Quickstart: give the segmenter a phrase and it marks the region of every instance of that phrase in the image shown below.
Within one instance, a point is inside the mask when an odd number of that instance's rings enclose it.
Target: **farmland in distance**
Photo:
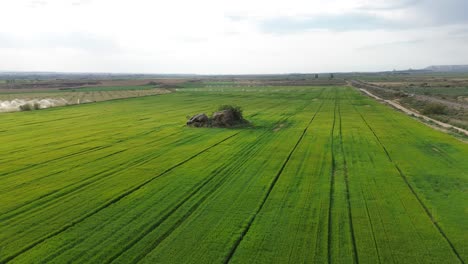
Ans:
[[[467,187],[468,183],[468,145],[444,133],[434,130],[364,96],[353,88],[337,86],[297,87],[276,86],[272,87],[231,87],[187,88],[168,94],[54,108],[37,111],[0,114],[0,145],[0,263],[163,263],[420,263],[463,263],[468,261]],[[243,129],[195,128],[184,127],[186,116],[201,112],[210,113],[222,104],[240,105],[244,110],[244,116],[254,125]]]

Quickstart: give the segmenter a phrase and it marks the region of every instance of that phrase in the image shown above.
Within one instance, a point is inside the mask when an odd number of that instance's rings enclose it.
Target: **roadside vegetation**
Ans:
[[[394,76],[386,78],[362,78],[368,81],[357,85],[362,85],[365,89],[382,98],[395,101],[403,105],[435,119],[464,129],[468,129],[468,75],[437,74],[439,75],[422,75]]]

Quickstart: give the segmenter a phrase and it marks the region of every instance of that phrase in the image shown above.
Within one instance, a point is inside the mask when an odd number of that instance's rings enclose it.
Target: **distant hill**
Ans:
[[[427,70],[435,72],[468,72],[468,65],[434,65],[432,66],[427,67],[423,70]]]

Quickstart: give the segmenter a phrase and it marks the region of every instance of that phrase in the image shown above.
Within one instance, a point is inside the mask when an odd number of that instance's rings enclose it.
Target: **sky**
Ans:
[[[170,73],[227,74],[300,73],[398,70],[423,68],[430,65],[457,64],[468,64],[468,0],[235,0],[169,0],[0,0],[0,71],[112,72],[119,73]]]

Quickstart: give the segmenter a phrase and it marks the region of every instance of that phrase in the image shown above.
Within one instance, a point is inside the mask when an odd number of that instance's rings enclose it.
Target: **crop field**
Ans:
[[[228,87],[187,88],[168,94],[69,106],[33,111],[0,114],[0,263],[334,263],[468,263],[468,145],[451,136],[435,130],[364,96],[352,87]],[[244,117],[252,123],[251,127],[235,129],[207,128],[190,128],[185,126],[186,117],[198,113],[210,113],[223,104],[240,105],[244,110]]]

